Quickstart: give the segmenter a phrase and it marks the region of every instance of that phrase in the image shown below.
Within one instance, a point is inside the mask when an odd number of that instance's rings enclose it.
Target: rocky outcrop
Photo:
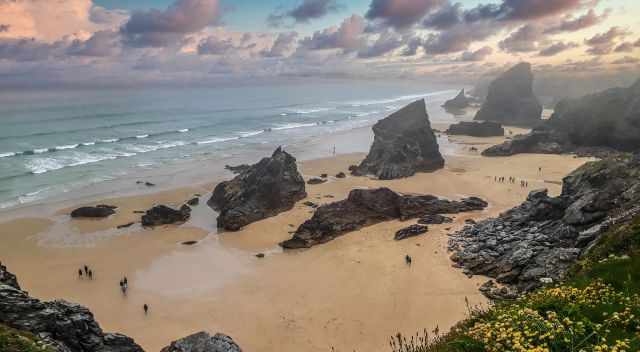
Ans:
[[[561,195],[557,197],[549,197],[545,189],[531,192],[525,202],[493,219],[489,219],[468,227],[450,236],[449,248],[453,253],[451,259],[465,269],[466,273],[485,275],[520,292],[537,288],[545,281],[559,281],[579,257],[612,224],[627,220],[630,214],[640,214],[640,160],[640,154],[632,158],[614,158],[585,164],[565,178]]]
[[[463,135],[477,137],[485,137],[504,136],[504,129],[501,124],[493,122],[487,121],[482,122],[460,122],[456,124],[452,124],[447,130],[446,133],[450,135]]]
[[[173,342],[168,346],[162,349],[161,352],[242,352],[241,348],[236,344],[232,338],[226,335],[218,333],[213,336],[206,332],[202,331],[191,335]]]
[[[527,126],[534,125],[540,122],[542,110],[542,106],[534,94],[532,86],[533,82],[533,75],[531,71],[531,65],[528,63],[520,63],[505,72],[493,81],[489,87],[487,96],[481,108],[475,116],[475,120],[494,121],[512,125],[523,125]]]
[[[472,100],[465,95],[465,91],[466,90],[462,89],[455,98],[448,100],[443,104],[443,108],[447,109],[448,110],[458,110],[465,109],[471,105]]]
[[[384,180],[394,179],[412,176],[417,172],[430,172],[444,167],[444,160],[440,153],[435,134],[431,128],[424,100],[419,100],[408,105],[400,110],[377,122],[373,127],[374,141],[369,153],[359,166],[352,170],[352,174],[359,176],[372,175]]]
[[[6,266],[4,266],[1,262],[0,264],[0,284],[2,284],[10,286],[16,289],[20,290],[20,287],[17,281],[17,280],[16,276],[7,270]]]
[[[233,180],[222,182],[216,186],[207,204],[219,213],[217,223],[218,227],[235,232],[247,224],[275,215],[292,208],[296,202],[306,197],[305,186],[305,181],[298,171],[295,158],[278,147],[270,157],[264,158],[259,162],[240,172]]]
[[[553,154],[558,154],[571,152],[576,149],[574,145],[570,144],[566,138],[561,135],[547,129],[536,129],[525,135],[518,135],[502,143],[488,148],[483,151],[481,155],[490,157],[501,156],[509,156],[522,153]]]
[[[400,240],[421,235],[427,232],[428,231],[428,227],[423,225],[414,224],[402,229],[398,230],[394,236],[394,240]]]
[[[191,212],[191,208],[185,204],[179,209],[174,209],[164,205],[158,205],[146,211],[145,215],[142,216],[141,221],[143,226],[148,227],[158,226],[171,224],[182,223],[186,222],[190,218]]]
[[[249,169],[250,167],[250,165],[246,164],[243,164],[235,166],[229,165],[225,165],[225,169],[230,171],[235,174],[239,174]]]
[[[133,339],[120,334],[104,333],[90,311],[82,306],[61,300],[46,302],[30,297],[27,292],[21,290],[17,284],[6,283],[3,279],[0,283],[0,323],[16,329],[29,332],[36,335],[54,350],[61,352],[143,352],[142,348],[135,343]],[[0,266],[0,277],[12,277],[15,281],[15,276],[8,272],[4,266]]]
[[[350,192],[347,199],[324,205],[316,209],[312,218],[300,225],[291,239],[279,244],[285,249],[306,248],[332,240],[346,233],[357,230],[363,227],[394,219],[406,220],[436,214],[450,214],[483,209],[488,205],[483,200],[473,197],[463,199],[459,201],[452,201],[429,195],[403,195],[386,188],[376,189],[355,189]]]
[[[81,207],[76,209],[71,212],[70,216],[73,218],[104,218],[109,216],[115,214],[116,206],[102,205],[92,206]]]

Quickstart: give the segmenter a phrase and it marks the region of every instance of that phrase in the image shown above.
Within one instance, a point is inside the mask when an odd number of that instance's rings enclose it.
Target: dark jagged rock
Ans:
[[[199,241],[195,241],[191,240],[193,241],[185,241],[180,244],[190,246],[197,244],[198,242]]]
[[[327,182],[327,180],[322,178],[313,177],[307,181],[307,184],[312,185],[316,185],[321,184]]]
[[[443,105],[444,108],[450,110],[458,110],[465,109],[471,105],[472,100],[468,98],[465,94],[465,90],[463,89],[462,89],[455,98],[446,101]]]
[[[394,240],[402,240],[411,237],[417,236],[425,233],[428,231],[428,227],[423,225],[412,225],[410,226],[397,231],[394,237]]]
[[[539,287],[543,281],[557,281],[562,279],[568,269],[589,246],[614,223],[619,223],[640,212],[640,159],[637,155],[633,158],[614,158],[588,163],[577,169],[564,179],[562,194],[558,197],[549,197],[545,189],[531,192],[525,202],[493,219],[489,219],[467,227],[450,237],[449,248],[453,253],[451,259],[474,274],[486,275],[521,292]]]
[[[199,197],[194,197],[192,198],[185,203],[190,206],[195,206],[199,205]]]
[[[145,215],[142,216],[142,225],[146,227],[150,227],[170,224],[183,223],[190,219],[191,209],[188,205],[184,205],[179,209],[177,210],[164,205],[158,205],[146,211]]]
[[[306,206],[313,208],[317,208],[319,206],[315,203],[310,201],[305,201],[303,204]]]
[[[99,205],[94,207],[93,206],[81,207],[76,209],[71,212],[70,216],[73,218],[104,218],[109,216],[115,214],[116,207],[103,205]]]
[[[448,129],[446,133],[450,135],[464,135],[476,137],[485,137],[504,136],[504,129],[501,124],[493,122],[487,121],[481,122],[460,122],[456,124],[452,124]]]
[[[569,141],[561,135],[545,129],[534,129],[531,133],[524,135],[518,135],[509,140],[505,141],[504,143],[487,148],[481,154],[484,156],[509,156],[522,153],[553,154],[558,154],[570,152],[576,148],[567,142]]]
[[[512,125],[534,125],[540,122],[542,110],[542,106],[534,94],[532,86],[533,82],[533,75],[531,71],[531,65],[528,63],[520,63],[505,72],[497,78],[490,84],[487,97],[482,106],[475,116],[475,120],[494,121]]]
[[[346,233],[357,230],[363,227],[394,219],[406,220],[436,214],[449,214],[484,209],[488,204],[478,198],[472,197],[463,199],[459,201],[452,201],[429,195],[401,195],[387,188],[380,188],[376,189],[355,189],[350,192],[347,199],[324,205],[316,209],[312,218],[300,225],[291,239],[279,244],[284,248],[290,249],[299,248],[306,248],[329,241]]]
[[[21,290],[18,285],[0,281],[0,323],[18,330],[26,331],[38,336],[54,350],[61,352],[143,352],[142,348],[135,343],[133,339],[120,334],[104,333],[90,311],[82,306],[61,300],[46,302],[30,297],[27,292]],[[12,277],[15,281],[15,276],[7,272],[5,266],[0,266],[0,277]]]
[[[233,166],[229,165],[225,165],[225,169],[230,171],[235,174],[239,174],[243,172],[248,170],[251,166],[247,164],[240,164],[242,165]]]
[[[328,178],[328,174],[326,173],[324,173],[319,176],[324,179]]]
[[[242,352],[241,348],[234,342],[232,338],[226,335],[218,333],[213,336],[206,332],[202,331],[191,335],[173,342],[168,346],[162,349],[161,352]]]
[[[410,104],[398,111],[379,121],[373,126],[374,140],[369,153],[359,166],[352,170],[352,174],[359,176],[372,175],[384,180],[394,179],[412,176],[417,172],[430,172],[444,167],[444,160],[440,154],[436,137],[430,126],[429,118],[427,114],[424,100],[420,100]]]
[[[218,227],[232,231],[236,231],[248,224],[280,213],[291,209],[296,202],[306,197],[304,178],[298,172],[295,158],[278,147],[271,157],[265,158],[243,171],[232,180],[223,182],[217,185],[207,205],[220,213],[217,222]]]
[[[428,215],[419,219],[417,223],[427,225],[432,224],[436,224],[451,223],[453,220],[450,218],[442,215],[436,214],[432,214],[434,215]]]
[[[344,172],[340,172],[336,174],[335,177],[338,178],[346,178],[346,174]]]
[[[135,224],[134,222],[130,222],[125,224],[119,225],[118,224],[117,229],[122,229],[130,227]]]
[[[16,276],[12,273],[7,270],[6,266],[4,266],[1,262],[0,264],[0,284],[2,284],[10,286],[18,290],[20,290],[21,289],[18,283]]]

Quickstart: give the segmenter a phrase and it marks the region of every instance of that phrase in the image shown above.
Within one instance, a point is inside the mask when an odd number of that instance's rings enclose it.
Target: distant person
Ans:
[[[146,303],[143,305],[143,309],[146,316],[148,313],[149,307]]]
[[[333,156],[337,155],[336,154],[336,147],[334,144],[333,149]]]
[[[90,280],[91,279],[92,281],[93,277],[93,271],[90,269],[88,269],[88,274],[87,274]]]
[[[124,285],[128,285],[128,281],[126,275],[123,280]]]
[[[408,254],[407,256],[406,254],[405,259],[407,265],[411,265],[412,263],[412,259]]]
[[[83,277],[83,273],[82,269],[79,269],[78,272],[78,276],[81,280]]]
[[[89,275],[88,274],[89,269],[87,265],[84,265],[84,271],[85,275]]]

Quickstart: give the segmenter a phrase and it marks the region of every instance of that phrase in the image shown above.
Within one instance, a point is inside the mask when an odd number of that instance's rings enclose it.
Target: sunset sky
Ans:
[[[640,73],[640,0],[471,0],[467,1],[429,0],[117,0],[0,0],[0,86],[93,85],[130,85],[159,83],[206,84],[235,81],[288,79],[299,77],[338,78],[385,78],[428,77],[434,80],[471,80],[515,62],[527,60],[540,72],[575,75],[632,74]]]

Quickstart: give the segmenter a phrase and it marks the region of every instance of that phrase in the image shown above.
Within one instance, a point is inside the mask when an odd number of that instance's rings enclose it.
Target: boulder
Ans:
[[[444,108],[448,110],[457,110],[464,109],[470,106],[472,101],[472,100],[468,98],[465,94],[465,90],[463,89],[462,89],[455,98],[446,101],[443,105]]]
[[[419,219],[417,223],[427,225],[432,224],[437,224],[450,223],[453,221],[451,218],[438,214],[435,214],[431,215],[427,215]]]
[[[96,206],[92,206],[82,207],[76,209],[71,212],[70,216],[73,218],[104,218],[109,216],[115,214],[116,207],[103,205]]]
[[[292,208],[296,202],[306,197],[304,178],[298,172],[295,158],[278,147],[271,156],[266,158],[244,170],[233,179],[229,181],[222,182],[216,186],[208,203],[210,207],[219,212],[217,223],[218,227],[231,231],[236,231],[248,224],[275,215]]]
[[[249,169],[250,167],[250,165],[246,164],[240,164],[242,165],[233,166],[229,165],[225,165],[225,169],[230,171],[235,174],[239,174]]]
[[[144,227],[150,227],[170,224],[183,223],[190,219],[191,209],[188,205],[184,205],[178,210],[174,209],[164,205],[158,205],[146,211],[145,215],[142,216],[141,220]]]
[[[538,124],[541,120],[542,106],[533,92],[533,76],[530,63],[520,63],[505,72],[497,78],[489,85],[487,97],[482,106],[475,116],[474,120],[495,121],[510,125],[522,125],[529,126]]]
[[[336,174],[335,177],[338,178],[346,178],[346,174],[344,172],[340,172]]]
[[[15,329],[28,332],[38,336],[47,345],[53,350],[61,352],[143,352],[142,348],[129,337],[119,334],[105,333],[96,321],[92,313],[86,308],[80,305],[60,300],[45,302],[29,296],[27,292],[21,290],[16,280],[15,284],[0,279],[0,323]],[[12,277],[15,282],[15,276],[7,271],[5,266],[0,266],[0,277]]]
[[[395,219],[405,220],[434,214],[445,213],[451,214],[468,211],[485,209],[487,203],[477,198],[466,198],[459,201],[452,201],[429,195],[403,195],[386,188],[379,188],[375,189],[355,189],[350,192],[347,199],[323,205],[316,209],[312,217],[299,226],[290,239],[279,244],[285,249],[306,248],[327,242],[347,233],[378,223]]]
[[[487,137],[504,136],[504,129],[501,124],[493,122],[487,121],[481,122],[460,122],[456,124],[452,124],[447,130],[446,133],[450,135],[464,135],[476,137]]]
[[[394,240],[402,240],[411,237],[417,236],[425,233],[428,231],[428,227],[423,225],[412,225],[410,226],[397,231],[394,237]]]
[[[185,203],[190,206],[195,206],[199,205],[199,197],[194,197],[192,198]]]
[[[417,172],[431,172],[444,167],[444,160],[440,153],[436,137],[431,127],[427,113],[424,100],[420,100],[410,104],[398,111],[379,121],[373,126],[374,140],[369,153],[359,166],[353,169],[352,174],[359,176],[373,175],[382,180],[394,179],[412,176]]]
[[[307,181],[307,184],[312,185],[316,185],[321,184],[327,182],[327,180],[322,178],[313,177]]]
[[[202,331],[173,342],[168,346],[162,349],[161,352],[242,352],[241,348],[236,344],[232,338],[226,335],[218,333],[213,336],[206,332]]]

